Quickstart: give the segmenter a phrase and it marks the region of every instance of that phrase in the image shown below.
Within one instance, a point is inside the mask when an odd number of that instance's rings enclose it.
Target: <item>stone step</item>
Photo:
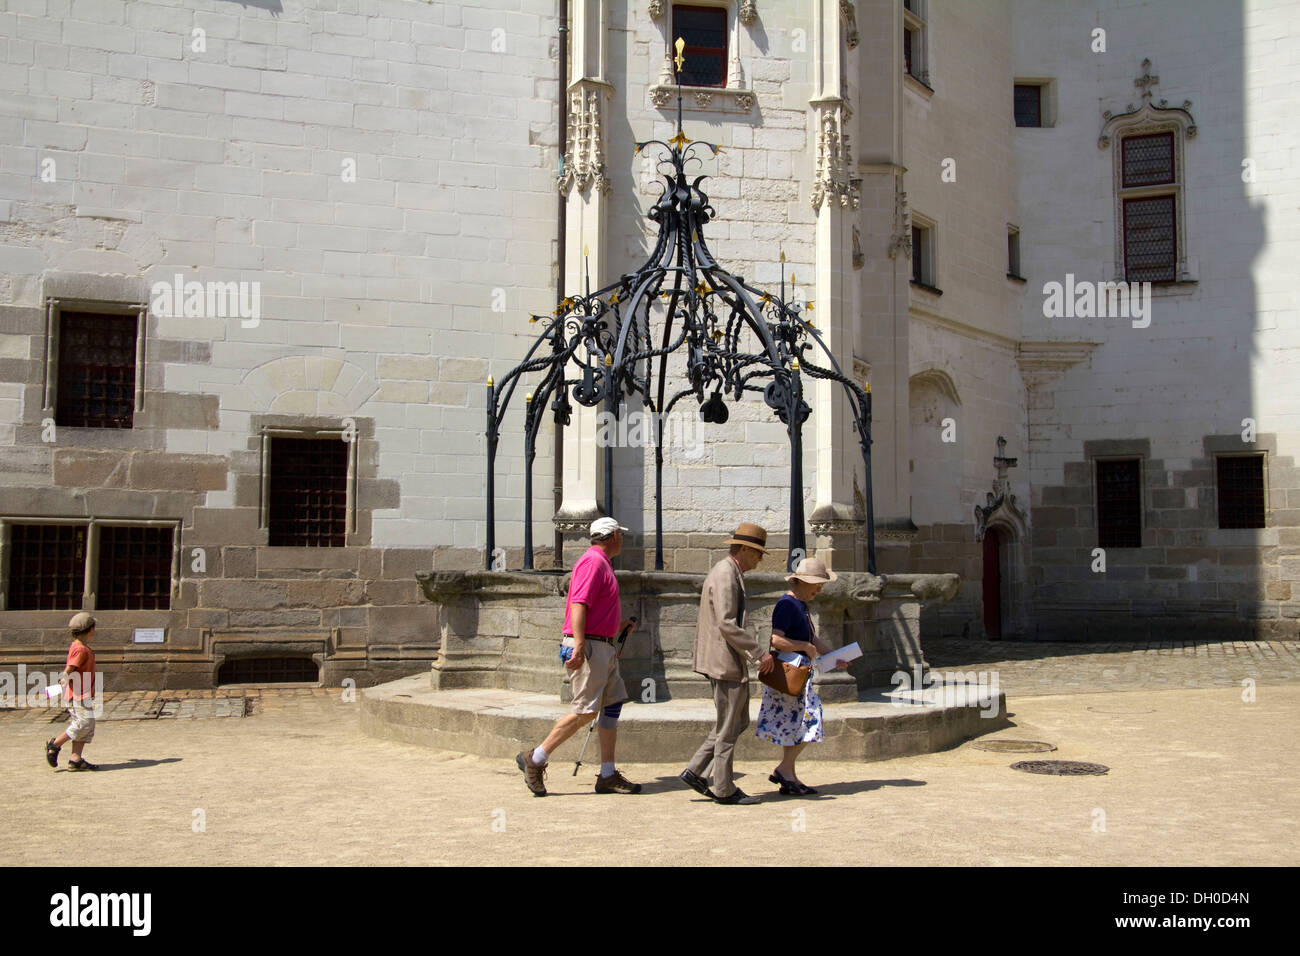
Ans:
[[[506,759],[542,741],[557,719],[570,711],[553,695],[501,689],[431,690],[428,675],[417,675],[361,690],[361,728],[369,735],[448,750]],[[977,736],[1010,726],[1004,693],[973,685],[934,685],[918,692],[887,688],[865,693],[858,702],[824,704],[825,740],[803,751],[800,760],[875,761],[943,750]],[[630,700],[621,713],[618,759],[626,763],[685,762],[693,755],[713,726],[715,715],[712,700],[675,699],[646,704]],[[777,747],[756,737],[754,731],[763,686],[754,681],[751,685],[750,724],[736,745],[737,760],[763,759],[777,755]],[[558,750],[553,760],[557,768],[575,760],[587,732],[585,727]],[[585,764],[599,760],[595,739],[587,750]]]

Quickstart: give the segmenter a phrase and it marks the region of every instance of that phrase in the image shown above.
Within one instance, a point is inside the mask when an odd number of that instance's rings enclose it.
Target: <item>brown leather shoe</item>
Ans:
[[[643,786],[628,781],[617,769],[610,777],[598,777],[595,787],[595,793],[617,793],[636,794],[641,792]]]
[[[532,761],[531,751],[523,751],[516,755],[516,764],[523,773],[528,787],[533,794],[540,797],[547,795],[544,779],[544,775],[548,764],[538,765]]]

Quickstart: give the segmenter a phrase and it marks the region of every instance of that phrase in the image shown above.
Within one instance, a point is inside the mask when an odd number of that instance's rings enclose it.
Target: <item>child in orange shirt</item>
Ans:
[[[84,759],[82,753],[84,746],[93,739],[96,725],[94,692],[96,679],[95,655],[88,645],[94,634],[96,621],[89,613],[80,612],[69,621],[72,641],[60,683],[65,685],[64,696],[72,720],[65,732],[47,742],[45,746],[46,758],[51,767],[57,768],[60,748],[71,739],[73,744],[69,767],[72,771],[99,770],[98,766]]]

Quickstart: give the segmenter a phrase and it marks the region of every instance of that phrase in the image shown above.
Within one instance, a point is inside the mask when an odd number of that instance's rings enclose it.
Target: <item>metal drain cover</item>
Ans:
[[[1056,751],[1057,747],[1047,742],[1037,741],[1006,739],[995,739],[997,740],[978,741],[972,742],[971,746],[975,749],[994,752],[1021,753],[1026,753]]]
[[[1018,762],[1009,766],[1013,769],[1031,773],[1053,775],[1099,775],[1108,773],[1109,768],[1100,764],[1076,761],[1052,760],[1031,760]]]
[[[1097,713],[1111,715],[1142,715],[1156,713],[1155,709],[1125,709],[1089,706],[1087,710]]]

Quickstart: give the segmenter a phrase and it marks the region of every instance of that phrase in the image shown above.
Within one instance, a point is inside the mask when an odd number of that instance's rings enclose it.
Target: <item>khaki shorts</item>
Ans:
[[[69,725],[65,732],[71,740],[80,743],[88,743],[93,740],[96,724],[94,702],[88,697],[85,701],[73,701],[68,704],[67,708],[71,718]]]
[[[573,714],[586,714],[595,713],[608,704],[622,702],[628,698],[627,691],[619,670],[619,664],[614,646],[601,641],[586,640],[585,645],[586,657],[581,667],[571,673]]]

